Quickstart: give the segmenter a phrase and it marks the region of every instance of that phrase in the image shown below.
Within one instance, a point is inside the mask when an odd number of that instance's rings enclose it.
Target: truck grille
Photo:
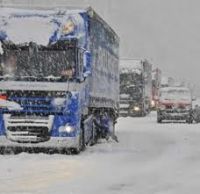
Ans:
[[[13,101],[19,104],[19,105],[24,109],[15,111],[15,110],[10,111],[8,110],[4,110],[4,113],[8,113],[12,112],[12,113],[16,112],[20,112],[22,115],[23,113],[30,114],[48,114],[53,114],[57,113],[62,112],[61,109],[55,109],[57,108],[52,105],[52,99],[56,97],[62,97],[66,94],[63,92],[57,92],[29,91],[8,91],[7,96],[8,94],[8,99],[9,101]]]
[[[6,132],[7,138],[11,140],[12,141],[27,143],[29,142],[34,143],[45,141],[46,141],[50,138],[49,134],[52,127],[54,116],[51,115],[47,117],[31,116],[13,116],[9,114],[5,114],[4,117]]]
[[[49,98],[34,98],[28,97],[26,98],[14,97],[9,99],[12,101],[14,101],[19,104],[20,104],[23,109],[23,111],[30,112],[43,112],[47,111],[49,112],[53,112],[54,110],[53,106],[51,104],[51,99]]]
[[[46,141],[48,140],[50,136],[49,137],[48,128],[46,127],[35,127],[27,126],[25,127],[8,127],[7,130],[7,136],[11,138],[10,139],[14,141],[26,143],[30,142],[30,143]]]

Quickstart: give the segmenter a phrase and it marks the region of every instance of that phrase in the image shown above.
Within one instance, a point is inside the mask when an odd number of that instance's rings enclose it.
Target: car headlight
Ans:
[[[151,101],[151,106],[154,107],[155,107],[156,104],[154,100]]]
[[[134,111],[137,111],[135,112],[140,111],[140,108],[137,106],[136,106],[132,109],[134,109]]]
[[[60,126],[59,128],[59,132],[64,132],[71,133],[76,129],[74,127],[67,125],[63,126]]]

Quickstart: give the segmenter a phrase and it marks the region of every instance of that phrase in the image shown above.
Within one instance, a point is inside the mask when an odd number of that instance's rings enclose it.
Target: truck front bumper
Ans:
[[[7,148],[16,149],[18,148],[23,150],[30,149],[53,149],[57,150],[66,149],[78,149],[79,145],[79,136],[73,137],[51,137],[48,141],[36,143],[20,143],[9,140],[6,136],[0,136],[0,148]]]

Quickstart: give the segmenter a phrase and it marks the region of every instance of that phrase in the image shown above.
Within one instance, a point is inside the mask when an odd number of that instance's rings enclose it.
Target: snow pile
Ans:
[[[134,72],[139,74],[139,72],[140,74],[143,68],[142,63],[142,61],[141,60],[120,60],[120,73],[125,73]]]

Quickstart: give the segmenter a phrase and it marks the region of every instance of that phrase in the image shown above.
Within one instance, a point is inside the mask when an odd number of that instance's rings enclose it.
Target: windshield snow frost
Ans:
[[[14,80],[22,80],[33,79],[40,80],[48,78],[55,80],[64,79],[68,77],[73,77],[75,72],[75,54],[74,49],[69,49],[67,50],[44,50],[40,51],[18,50],[10,50],[6,52],[3,58],[1,65],[1,70],[2,77],[7,79]]]

